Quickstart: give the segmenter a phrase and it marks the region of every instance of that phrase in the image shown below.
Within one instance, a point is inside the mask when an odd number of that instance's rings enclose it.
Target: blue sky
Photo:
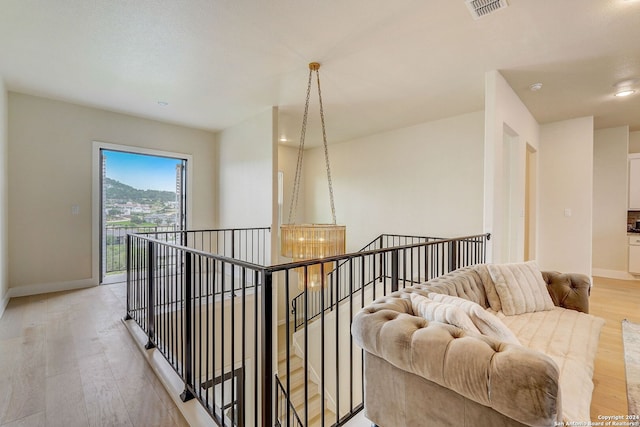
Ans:
[[[174,192],[176,187],[176,178],[175,165],[180,163],[181,161],[177,159],[103,150],[106,157],[106,176],[138,189],[147,190],[147,189],[171,191]]]

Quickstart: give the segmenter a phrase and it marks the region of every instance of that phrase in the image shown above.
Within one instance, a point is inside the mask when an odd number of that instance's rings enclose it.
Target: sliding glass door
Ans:
[[[161,231],[177,231],[186,229],[186,204],[187,197],[186,178],[187,160],[179,157],[162,156],[125,151],[100,149],[100,194],[100,262],[100,284],[121,282],[126,280],[126,234]]]

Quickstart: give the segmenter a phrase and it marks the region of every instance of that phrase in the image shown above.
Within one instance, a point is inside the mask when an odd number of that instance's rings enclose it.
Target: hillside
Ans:
[[[143,203],[171,202],[176,200],[176,193],[171,191],[149,190],[143,190],[137,189],[113,179],[106,177],[104,182],[106,193],[106,199],[111,201]]]

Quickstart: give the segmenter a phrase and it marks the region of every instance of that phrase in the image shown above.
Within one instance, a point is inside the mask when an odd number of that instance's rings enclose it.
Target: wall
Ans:
[[[593,169],[593,274],[599,276],[627,278],[628,274],[628,263],[627,250],[628,242],[626,233],[628,180],[627,168],[629,145],[629,131],[627,126],[612,128],[594,131]]]
[[[0,318],[9,300],[8,263],[8,162],[7,158],[8,150],[8,132],[7,113],[8,107],[7,92],[2,78],[0,75]]]
[[[305,209],[304,185],[305,181],[304,176],[304,166],[303,164],[303,173],[301,177],[299,196],[296,208],[296,216],[289,221],[289,214],[291,206],[291,202],[293,195],[293,190],[298,154],[298,147],[280,144],[278,148],[278,166],[279,172],[282,172],[283,179],[282,188],[282,210],[281,215],[282,223],[297,222],[299,223],[306,218]],[[305,158],[304,165],[309,163]]]
[[[485,73],[485,112],[484,183],[484,231],[493,234],[488,246],[488,261],[499,262],[512,262],[524,260],[525,230],[524,211],[525,207],[526,157],[527,144],[537,153],[539,144],[539,125],[500,73],[496,70]],[[536,218],[530,218],[535,228]],[[533,251],[533,258],[537,257],[537,251]],[[536,212],[536,205],[531,209]],[[530,234],[536,238],[535,232]]]
[[[283,180],[282,185],[282,195],[281,218],[282,223],[289,223],[289,213],[292,195],[298,152],[298,148],[281,144],[278,147],[278,168],[282,175]],[[290,312],[288,310],[285,291],[278,293],[278,310],[279,316],[278,320],[280,324],[284,323],[286,314]],[[297,275],[293,274],[290,278],[289,289],[289,296],[291,300],[300,293],[297,282]],[[297,208],[297,217],[301,220],[305,219],[304,196],[304,188],[301,188]],[[279,262],[284,263],[292,260],[278,255]],[[301,187],[304,187],[304,177],[301,178]],[[297,222],[292,218],[292,222]]]
[[[97,245],[92,240],[92,173],[92,141],[98,141],[189,154],[193,155],[191,199],[191,228],[214,227],[215,135],[208,132],[32,96],[10,92],[8,121],[9,127],[9,280],[12,296],[52,291],[96,284],[99,274],[92,266],[92,261],[97,255]],[[80,207],[80,215],[71,215],[72,204]]]
[[[235,126],[226,129],[217,134],[217,145],[218,196],[217,200],[218,212],[217,224],[219,228],[254,227],[271,227],[271,249],[266,264],[271,264],[277,254],[278,238],[277,215],[278,211],[277,194],[278,150],[277,140],[278,130],[278,107],[272,107],[262,113]],[[286,306],[283,302],[277,278],[273,282],[272,304],[279,309],[273,311],[274,324],[285,317]],[[277,348],[274,348],[274,360],[277,360]]]
[[[480,111],[399,129],[329,146],[337,222],[347,226],[347,251],[358,250],[382,233],[393,233],[436,236],[458,236],[482,233],[483,132],[484,112]],[[305,196],[306,222],[331,222],[331,216],[323,148],[308,149],[305,155]]]
[[[629,135],[629,153],[640,153],[640,131],[636,131],[634,132],[630,132]]]
[[[581,273],[592,275],[593,170],[594,144],[593,117],[584,117],[542,125],[540,129],[539,176],[539,264],[542,269]]]
[[[259,115],[218,133],[217,140],[218,198],[217,197],[218,214],[217,223],[220,228],[241,227],[263,227],[272,225],[274,196],[273,187],[277,168],[274,169],[274,156],[277,164],[277,144],[273,136],[273,118],[277,111],[270,109]]]

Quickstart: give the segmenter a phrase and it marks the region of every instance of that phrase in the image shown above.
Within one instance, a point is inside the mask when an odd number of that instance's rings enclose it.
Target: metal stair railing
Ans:
[[[337,285],[340,272],[347,268],[347,261],[340,261],[336,268],[328,273],[327,278],[328,285],[323,290],[309,293],[306,302],[308,311],[305,320],[304,311],[304,302],[305,292],[300,292],[291,302],[291,314],[294,320],[294,328],[296,332],[306,321],[311,321],[318,318],[322,310],[333,311],[340,303],[345,301],[352,293],[359,292],[373,283],[380,282],[384,279],[389,279],[390,265],[384,261],[384,257],[381,253],[376,264],[372,266],[373,272],[363,286],[358,286],[351,290],[345,285],[341,286]],[[415,244],[433,242],[443,240],[443,238],[394,234],[381,234],[357,252],[365,252]],[[321,308],[321,300],[325,302],[325,307]],[[324,293],[321,299],[320,292]]]
[[[363,352],[354,343],[349,333],[353,316],[372,299],[459,268],[485,261],[488,234],[445,239],[400,242],[383,236],[362,251],[321,259],[270,265],[271,234],[269,228],[163,232],[143,234],[129,234],[127,238],[127,281],[126,320],[132,319],[145,335],[148,349],[156,348],[185,385],[181,400],[197,399],[217,425],[254,427],[276,425],[309,426],[342,426],[363,409]],[[317,292],[320,308],[317,320],[311,321],[305,315],[302,329],[294,334],[294,320],[284,315],[284,325],[277,325],[275,291],[283,288],[285,301],[290,301],[290,290],[303,272],[302,279],[306,278],[309,270],[319,266],[321,271],[330,264],[331,280],[324,275],[323,284],[334,295],[333,299],[325,298],[325,291]],[[304,404],[291,412],[291,351],[300,351],[304,377],[302,393]],[[309,403],[310,388],[318,386],[319,415]],[[274,364],[275,349],[283,346],[284,366]],[[305,289],[302,304],[308,314],[311,290]],[[281,412],[277,406],[285,402]]]

